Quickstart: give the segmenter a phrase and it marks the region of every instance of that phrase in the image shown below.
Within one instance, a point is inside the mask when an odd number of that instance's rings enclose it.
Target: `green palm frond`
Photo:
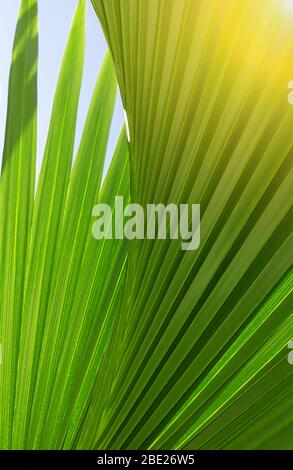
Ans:
[[[201,203],[201,246],[196,253],[183,252],[175,241],[135,241],[130,248],[126,299],[123,312],[126,324],[122,361],[118,378],[113,383],[102,429],[94,444],[101,448],[182,448],[261,447],[273,435],[269,420],[284,406],[280,396],[289,396],[292,391],[292,372],[287,360],[289,339],[293,336],[291,260],[292,254],[291,166],[293,149],[292,135],[293,109],[287,103],[287,86],[292,68],[293,37],[291,24],[278,1],[225,1],[158,0],[138,1],[92,0],[112,53],[130,129],[132,197],[143,204],[151,202]],[[282,424],[284,428],[293,423],[289,416]],[[282,445],[276,430],[276,445]],[[83,441],[84,446],[95,442]]]
[[[24,299],[25,277],[25,269],[29,253],[29,242],[33,213],[36,149],[37,119],[37,56],[38,52],[37,37],[37,7],[35,1],[27,1],[22,3],[15,39],[10,76],[7,119],[0,185],[0,280],[0,341],[2,348],[2,358],[3,364],[0,365],[0,421],[1,425],[0,442],[0,447],[5,448],[10,445],[11,439],[16,380],[16,372],[19,355],[22,309]]]
[[[34,448],[55,442],[59,436],[61,421],[65,424],[68,414],[75,431],[79,423],[72,415],[79,417],[94,385],[95,377],[89,377],[89,366],[98,367],[101,360],[101,351],[109,341],[108,334],[114,322],[124,276],[127,251],[127,242],[123,240],[117,244],[111,241],[99,242],[94,239],[91,232],[93,207],[100,199],[112,205],[117,193],[129,198],[129,177],[127,140],[123,130],[107,176],[101,189],[102,174],[116,95],[116,80],[110,56],[106,56],[94,93],[77,156],[72,164],[77,112],[83,67],[85,34],[85,0],[79,2],[64,57],[57,86],[51,120],[41,172],[34,198],[36,143],[37,0],[23,0],[15,41],[10,83],[10,94],[5,147],[1,180],[1,342],[3,346],[3,368],[1,364],[1,448]],[[60,409],[56,405],[54,398],[57,393]],[[19,111],[19,103],[23,103],[23,110]]]
[[[0,366],[0,449],[215,449],[292,448],[292,415],[293,367],[288,364],[288,342],[293,338],[292,281],[292,199],[293,107],[288,104],[288,84],[292,70],[293,40],[292,25],[277,0],[153,0],[92,0],[110,48],[99,74],[77,156],[73,156],[78,103],[82,79],[85,37],[85,0],[79,1],[61,68],[41,172],[37,185],[35,180],[37,100],[37,0],[22,0],[11,66],[6,133],[0,187],[0,340],[3,362]],[[150,203],[201,204],[201,243],[198,251],[181,251],[181,240],[95,240],[92,234],[93,208],[99,202],[108,204],[115,210],[115,195],[144,206]],[[128,118],[130,142],[123,129],[104,183],[102,177],[116,94],[116,76]]]

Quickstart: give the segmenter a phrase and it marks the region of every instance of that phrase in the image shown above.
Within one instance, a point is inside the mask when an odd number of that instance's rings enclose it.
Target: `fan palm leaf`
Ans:
[[[221,1],[162,0],[134,1],[92,0],[111,50],[129,124],[131,140],[130,146],[132,197],[144,205],[151,202],[201,203],[201,246],[197,252],[183,252],[176,241],[136,241],[130,246],[127,297],[124,307],[126,327],[123,358],[118,377],[113,385],[105,415],[105,424],[95,444],[101,448],[183,448],[232,447],[241,442],[241,447],[251,447],[254,436],[258,448],[271,436],[271,426],[266,426],[259,440],[260,423],[268,423],[273,409],[284,406],[277,392],[279,385],[284,396],[292,391],[292,371],[287,360],[287,345],[293,334],[291,261],[292,249],[291,171],[293,111],[287,99],[293,48],[292,22],[277,1]],[[249,442],[244,439],[247,422],[257,424],[249,430]]]
[[[0,186],[0,355],[0,449],[231,449],[292,448],[292,412],[293,370],[288,361],[288,344],[293,336],[292,290],[292,142],[293,111],[288,95],[293,49],[292,21],[278,0],[142,0],[92,0],[110,48],[99,75],[78,152],[74,159],[75,132],[84,58],[86,0],[79,0],[58,81],[40,177],[35,176],[37,129],[37,0],[22,0],[11,65],[6,132]],[[182,251],[181,240],[95,240],[92,234],[93,208],[98,202],[110,205],[115,213],[115,195],[144,206],[151,203],[201,204],[201,242],[197,251]],[[127,116],[129,136],[123,128],[105,181],[101,182],[117,88],[116,76]]]

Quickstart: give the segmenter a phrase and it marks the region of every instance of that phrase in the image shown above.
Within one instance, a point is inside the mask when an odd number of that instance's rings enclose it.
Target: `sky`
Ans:
[[[39,174],[49,124],[55,89],[63,55],[74,13],[78,0],[38,0],[39,32],[39,58],[38,81],[38,139],[37,174]],[[103,33],[91,4],[88,0],[87,11],[87,36],[84,75],[78,114],[75,149],[77,149],[82,132],[91,98],[102,61],[107,50],[107,46]],[[7,100],[8,82],[14,36],[21,0],[0,0],[0,162],[2,157],[7,106]],[[120,97],[118,97],[111,129],[106,161],[106,169],[111,159],[124,119],[124,113]]]

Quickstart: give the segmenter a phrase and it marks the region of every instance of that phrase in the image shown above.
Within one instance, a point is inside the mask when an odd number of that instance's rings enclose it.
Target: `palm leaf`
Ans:
[[[292,291],[292,242],[291,171],[293,110],[288,104],[288,83],[293,50],[293,31],[278,0],[246,0],[159,0],[91,0],[106,35],[115,68],[107,54],[97,82],[76,160],[73,156],[78,103],[82,77],[85,36],[85,0],[78,3],[57,86],[43,164],[35,196],[37,28],[37,0],[22,0],[14,47],[10,79],[6,135],[0,186],[0,344],[3,348],[3,362],[0,366],[0,391],[1,413],[0,448],[37,449],[212,449],[293,448],[288,434],[292,428],[292,367],[287,363],[288,345],[293,336]],[[92,235],[93,208],[98,202],[110,204],[115,214],[115,195],[145,206],[149,203],[201,203],[201,245],[196,252],[183,252],[180,240],[95,240]],[[130,143],[123,130],[104,183],[102,176],[116,94],[116,74],[128,120]]]
[[[0,277],[1,281],[0,290],[0,343],[2,347],[3,363],[0,367],[0,420],[1,424],[0,443],[0,448],[8,448],[11,444],[13,415],[16,381],[16,373],[20,343],[20,337],[22,313],[22,306],[24,295],[25,268],[28,257],[30,232],[32,221],[35,175],[36,153],[37,91],[36,84],[38,47],[37,42],[37,6],[35,0],[24,0],[22,5],[15,37],[10,75],[6,131],[3,155],[0,188]]]
[[[201,247],[196,253],[184,253],[175,241],[136,241],[130,246],[127,298],[123,308],[127,311],[127,329],[119,375],[112,387],[103,427],[99,432],[96,445],[100,448],[170,448],[233,447],[237,441],[244,447],[249,445],[240,437],[247,421],[258,423],[255,436],[250,433],[250,444],[277,401],[276,387],[281,381],[284,395],[291,389],[292,373],[287,361],[287,345],[293,334],[292,310],[288,298],[291,293],[292,214],[290,200],[293,114],[287,100],[287,89],[293,46],[292,31],[278,2],[242,1],[134,1],[92,0],[112,53],[130,129],[132,198],[144,204],[151,202],[201,203]],[[248,332],[255,347],[249,356],[244,346],[237,354],[237,362],[230,354]],[[279,301],[268,314],[266,305],[274,301],[276,295]],[[266,321],[256,321],[266,311]],[[263,443],[271,433],[263,432]],[[289,282],[289,292],[283,288]]]
[[[57,86],[43,163],[35,197],[34,192],[34,175],[36,136],[36,90],[37,40],[35,36],[36,22],[36,2],[23,0],[15,41],[16,59],[21,52],[21,62],[16,71],[12,67],[7,135],[1,180],[1,210],[8,221],[1,226],[2,239],[1,254],[5,248],[9,256],[1,256],[1,267],[5,281],[1,286],[1,338],[8,338],[4,343],[1,388],[3,418],[1,422],[1,448],[36,448],[61,445],[67,433],[73,438],[79,427],[85,405],[90,397],[96,381],[96,369],[102,360],[116,315],[123,284],[128,243],[122,239],[117,245],[113,240],[97,242],[92,235],[92,213],[94,205],[99,201],[114,205],[116,191],[129,199],[129,177],[127,140],[123,129],[110,169],[101,189],[101,181],[117,88],[113,65],[107,54],[93,96],[78,153],[72,165],[78,103],[83,70],[85,31],[85,1],[81,0],[78,5],[64,57]],[[19,288],[11,274],[19,266],[21,284]],[[19,114],[18,103],[20,90],[24,113]],[[19,290],[19,298],[15,305],[11,294]],[[24,221],[28,226],[18,233],[18,223],[23,229]],[[32,159],[29,167],[25,167],[28,157]],[[21,200],[21,212],[16,212]],[[19,250],[23,257],[15,258]],[[60,406],[56,408],[56,393]]]
[[[85,20],[84,16],[85,6],[84,2],[80,2],[73,25],[63,62],[58,82],[45,152],[40,176],[37,189],[31,232],[31,241],[29,255],[27,263],[26,285],[23,309],[23,325],[21,336],[17,382],[15,418],[14,424],[17,438],[15,445],[22,447],[24,443],[18,439],[25,438],[33,396],[37,369],[46,319],[46,312],[51,283],[53,278],[56,245],[58,241],[68,186],[73,153],[78,100],[82,76],[82,67],[84,51]]]

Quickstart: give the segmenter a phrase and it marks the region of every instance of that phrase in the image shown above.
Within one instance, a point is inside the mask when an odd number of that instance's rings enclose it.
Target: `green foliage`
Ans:
[[[112,58],[107,54],[97,82],[77,156],[73,159],[76,119],[83,67],[85,35],[85,0],[79,2],[61,68],[40,177],[36,186],[35,175],[37,128],[37,0],[22,0],[11,66],[6,132],[0,186],[0,339],[3,361],[0,365],[0,449],[134,449],[292,448],[292,414],[293,368],[287,363],[288,345],[293,336],[292,294],[292,209],[291,205],[293,108],[287,104],[287,86],[293,51],[293,33],[274,0],[269,0],[265,9],[262,0],[147,0],[92,0],[108,41]],[[98,201],[114,206],[116,194],[138,203],[201,203],[201,247],[195,252],[182,252],[180,240],[95,240],[92,235],[92,209]],[[129,123],[131,140],[128,144],[124,128],[104,182],[102,175],[117,86],[117,77]]]
[[[125,332],[121,365],[104,412],[104,420],[96,441],[82,441],[82,446],[95,445],[100,448],[246,448],[284,445],[283,432],[293,427],[292,416],[288,416],[274,428],[274,423],[292,403],[293,368],[288,364],[288,342],[293,336],[292,296],[292,206],[291,201],[293,140],[293,107],[288,104],[288,85],[292,72],[293,34],[292,21],[282,2],[255,0],[149,0],[145,2],[136,0],[92,0],[111,50],[130,129],[131,182],[132,198],[137,202],[201,203],[201,246],[196,252],[184,253],[176,241],[136,241],[130,246],[124,307]]]

